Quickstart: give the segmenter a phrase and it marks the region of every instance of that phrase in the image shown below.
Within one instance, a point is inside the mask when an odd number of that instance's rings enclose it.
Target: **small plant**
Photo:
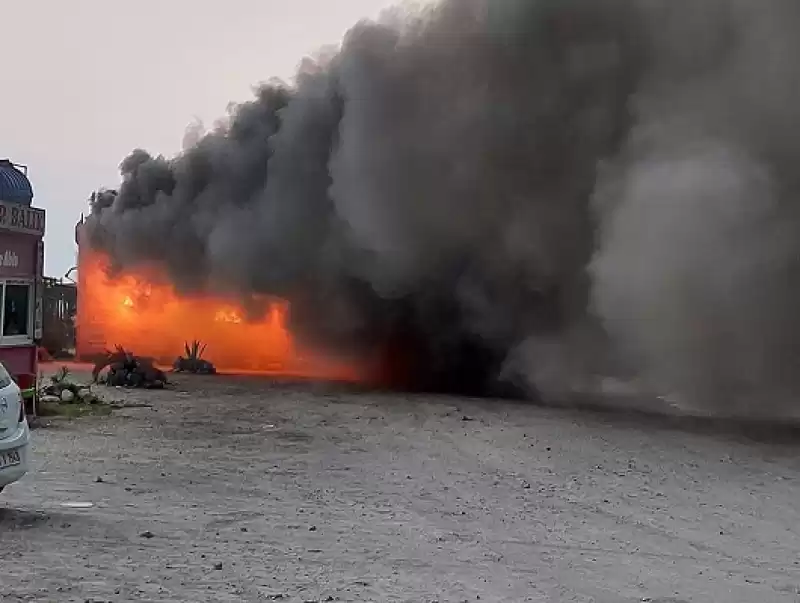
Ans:
[[[202,356],[208,344],[202,344],[202,342],[198,340],[192,340],[191,345],[187,342],[185,345],[186,359],[192,362],[197,362],[202,360]]]
[[[189,372],[197,374],[216,374],[216,369],[212,363],[202,358],[204,351],[205,353],[206,345],[199,340],[194,340],[190,342],[186,342],[184,346],[185,356],[177,358],[173,364],[173,370],[176,372]]]
[[[39,373],[37,381],[37,407],[47,406],[76,405],[91,405],[100,404],[101,400],[92,392],[90,385],[77,383],[71,378],[71,374],[67,366],[63,366],[46,379],[44,373]]]
[[[67,366],[63,366],[58,369],[56,373],[50,377],[50,380],[53,385],[61,385],[66,384],[70,375],[70,371]]]
[[[96,361],[92,372],[93,381],[97,383],[100,373],[107,367],[116,364],[124,364],[133,358],[133,354],[129,352],[119,345],[116,345],[114,351],[106,350],[103,356]]]

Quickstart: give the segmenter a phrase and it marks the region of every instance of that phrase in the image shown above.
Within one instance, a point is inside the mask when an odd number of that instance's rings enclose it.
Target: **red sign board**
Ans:
[[[45,210],[13,203],[0,201],[0,228],[16,232],[43,236],[45,231]]]
[[[4,233],[0,230],[0,278],[36,278],[38,237],[14,233]]]

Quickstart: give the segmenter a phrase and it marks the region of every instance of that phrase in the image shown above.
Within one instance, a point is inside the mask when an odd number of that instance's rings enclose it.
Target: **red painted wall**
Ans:
[[[0,347],[0,361],[12,375],[16,375],[35,372],[36,362],[36,345],[23,345],[25,346],[5,347]]]
[[[35,236],[16,233],[0,233],[0,278],[35,278],[37,263],[37,245],[39,238]]]

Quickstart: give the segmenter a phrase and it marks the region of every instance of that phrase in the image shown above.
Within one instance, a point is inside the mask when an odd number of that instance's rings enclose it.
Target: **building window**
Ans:
[[[31,339],[31,315],[32,287],[31,283],[24,281],[9,281],[2,282],[1,292],[2,296],[2,329],[0,334],[3,339],[12,338]]]

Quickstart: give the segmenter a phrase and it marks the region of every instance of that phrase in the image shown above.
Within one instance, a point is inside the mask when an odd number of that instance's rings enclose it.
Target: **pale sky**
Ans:
[[[224,114],[228,102],[249,99],[252,86],[273,76],[290,78],[301,58],[326,44],[337,43],[348,28],[362,17],[374,17],[394,0],[134,0],[2,0],[2,34],[0,40],[0,157],[27,165],[34,190],[34,205],[47,209],[46,275],[61,278],[75,262],[74,225],[94,188],[118,185],[118,164],[135,146],[170,156],[179,150],[186,126],[197,117],[208,126]]]

